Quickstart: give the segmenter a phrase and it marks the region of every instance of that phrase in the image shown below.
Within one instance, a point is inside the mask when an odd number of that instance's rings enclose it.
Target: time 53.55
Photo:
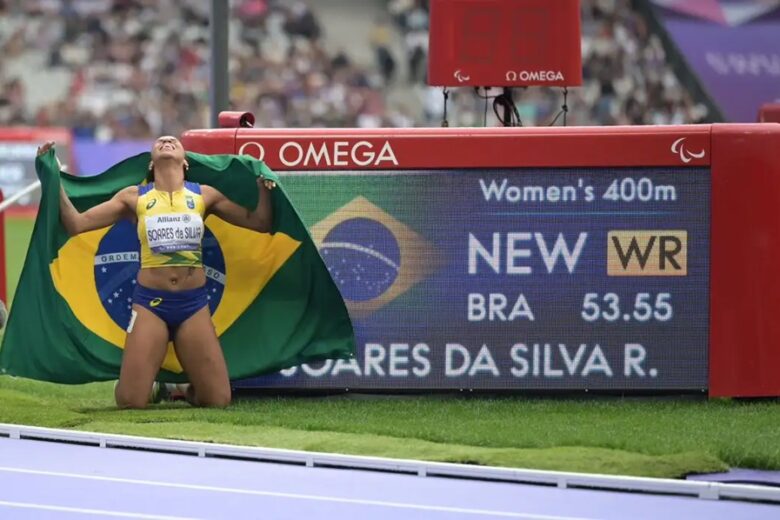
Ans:
[[[620,320],[629,321],[647,322],[652,320],[663,322],[671,320],[673,316],[673,308],[670,293],[665,292],[654,294],[643,292],[627,298],[628,302],[622,302],[616,293],[610,292],[602,295],[598,293],[586,293],[582,305],[581,316],[585,321],[594,322],[601,320],[612,322]]]

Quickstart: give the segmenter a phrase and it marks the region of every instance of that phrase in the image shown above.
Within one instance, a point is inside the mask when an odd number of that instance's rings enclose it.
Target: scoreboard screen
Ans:
[[[309,227],[322,256],[347,303],[355,328],[358,349],[357,358],[300,366],[237,384],[256,387],[387,389],[530,389],[699,390],[707,388],[708,364],[710,169],[706,167],[600,168],[515,168],[370,171],[282,172],[283,186]]]

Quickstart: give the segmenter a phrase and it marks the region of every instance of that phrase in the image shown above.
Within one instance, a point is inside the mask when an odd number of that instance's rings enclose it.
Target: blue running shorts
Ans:
[[[202,308],[208,305],[207,292],[205,286],[193,289],[180,291],[167,291],[145,287],[137,283],[133,295],[133,303],[138,304],[149,310],[165,322],[169,331],[169,338],[172,340],[178,327]],[[135,316],[133,316],[127,332],[131,332]]]

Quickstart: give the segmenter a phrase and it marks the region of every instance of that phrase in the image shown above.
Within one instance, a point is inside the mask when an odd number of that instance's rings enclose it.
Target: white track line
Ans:
[[[193,517],[189,517],[169,516],[104,510],[71,507],[32,503],[4,501],[0,500],[0,507],[4,507],[31,509],[93,515],[139,519],[146,520],[199,520]]]
[[[38,470],[0,466],[0,472],[16,473],[100,481],[191,490],[284,498],[359,505],[377,506],[381,507],[467,514],[525,519],[526,520],[594,520],[589,518],[512,512],[464,508],[374,500],[345,498],[328,496],[266,491],[236,488],[135,479]]]

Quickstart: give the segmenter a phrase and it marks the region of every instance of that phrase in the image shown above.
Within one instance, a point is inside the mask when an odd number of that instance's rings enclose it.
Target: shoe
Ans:
[[[187,391],[189,387],[189,383],[177,384],[167,383],[165,384],[167,393],[166,400],[173,401],[186,400],[187,395]]]
[[[157,404],[168,398],[169,394],[167,384],[155,381],[152,386],[149,402],[155,404]]]

